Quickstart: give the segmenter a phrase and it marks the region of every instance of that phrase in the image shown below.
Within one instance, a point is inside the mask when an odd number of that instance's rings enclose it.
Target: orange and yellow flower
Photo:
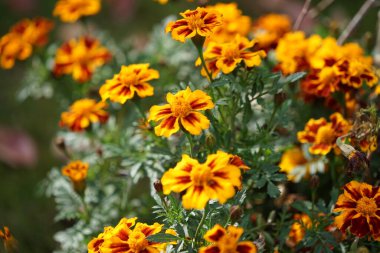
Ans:
[[[318,158],[314,158],[309,155],[304,154],[304,151],[299,147],[294,147],[285,151],[282,156],[279,166],[282,169],[279,171],[285,172],[287,175],[289,180],[295,182],[299,182],[303,178],[307,178],[311,175],[317,174],[319,172],[324,172],[325,168],[325,163],[322,159]]]
[[[76,21],[83,16],[88,16],[97,14],[100,11],[101,7],[101,0],[59,0],[56,4],[53,13],[54,16],[59,16],[62,22],[74,22]]]
[[[6,251],[7,252],[18,252],[17,247],[18,244],[16,240],[12,234],[11,233],[8,227],[4,226],[3,231],[4,229],[4,233],[0,228],[0,240],[4,241],[3,242],[4,247]]]
[[[304,32],[292,32],[286,34],[279,42],[276,51],[276,57],[279,62],[277,68],[287,75],[300,71],[309,71],[308,75],[302,83],[301,86],[302,91],[306,97],[319,97],[330,98],[332,93],[339,91],[348,92],[354,92],[366,83],[369,87],[373,87],[378,83],[379,79],[372,66],[372,58],[364,56],[364,51],[357,43],[348,43],[342,46],[338,44],[335,38],[330,37],[322,38],[318,35],[314,35],[306,39]]]
[[[277,46],[275,50],[276,57],[279,62],[277,68],[282,71],[286,75],[291,74],[300,71],[309,70],[309,60],[310,58],[320,46],[322,42],[322,38],[318,35],[314,35],[307,39],[303,32],[297,31],[287,33],[280,39]]]
[[[228,226],[227,229],[224,228],[217,223],[211,230],[207,231],[204,237],[205,240],[211,243],[211,245],[204,247],[200,248],[198,252],[201,253],[214,253],[218,252],[223,253],[231,252],[236,253],[255,253],[259,251],[256,246],[253,242],[249,241],[238,241],[244,232],[243,228],[232,226]]]
[[[310,119],[307,123],[304,130],[297,133],[298,140],[302,143],[307,143],[311,144],[309,151],[311,154],[320,155],[325,155],[329,153],[333,148],[337,148],[335,143],[337,138],[346,134],[350,130],[351,126],[348,121],[346,121],[340,113],[335,113],[330,116],[330,122],[327,122],[325,118],[315,119]]]
[[[204,208],[210,199],[218,200],[222,204],[235,195],[235,187],[241,187],[241,172],[239,167],[231,163],[231,155],[221,151],[208,156],[206,162],[201,164],[196,160],[191,158],[187,155],[183,155],[181,161],[173,168],[168,170],[163,176],[161,180],[163,187],[163,193],[167,195],[171,192],[187,192],[182,196],[182,201],[184,208],[189,209],[193,208],[198,209],[204,209]]]
[[[77,40],[74,39],[67,42],[60,47],[57,51],[55,59],[55,63],[53,73],[58,76],[65,74],[71,74],[76,81],[81,82],[85,82],[91,79],[93,73],[96,69],[104,64],[111,59],[111,54],[108,49],[100,45],[99,41],[93,38],[87,37],[82,37]]]
[[[222,25],[215,27],[213,34],[209,38],[209,40],[214,42],[221,43],[229,42],[234,39],[236,35],[247,36],[250,30],[251,26],[251,20],[249,16],[242,15],[242,11],[238,7],[236,3],[217,3],[217,4],[210,6],[205,7],[209,10],[215,10],[223,15],[222,21]]]
[[[76,182],[84,181],[86,179],[88,171],[89,166],[88,164],[78,160],[79,161],[73,161],[68,164],[64,167],[61,169],[62,175],[69,177],[71,181]]]
[[[280,14],[268,14],[261,17],[254,22],[253,29],[254,39],[258,42],[257,46],[261,49],[268,50],[275,47],[280,39],[287,33],[291,31],[291,21],[289,16]]]
[[[106,83],[100,88],[99,92],[103,101],[109,99],[114,102],[117,102],[123,104],[128,100],[134,97],[135,93],[142,98],[153,95],[154,89],[148,82],[148,81],[159,78],[159,71],[149,68],[149,64],[133,64],[128,66],[122,66],[120,73],[115,75],[112,79],[106,81]]]
[[[294,222],[291,227],[288,236],[287,243],[290,247],[294,247],[295,246],[300,242],[301,242],[305,235],[307,229],[311,227],[312,223],[312,222],[309,216],[305,214],[295,214],[293,218]]]
[[[371,153],[377,150],[378,146],[378,140],[377,136],[373,135],[371,136],[367,136],[369,137],[365,138],[359,142],[359,144],[361,151]]]
[[[13,26],[7,34],[0,38],[0,65],[2,68],[9,69],[13,67],[16,59],[20,60],[24,60],[28,58],[32,53],[34,46],[42,46],[46,44],[48,39],[48,33],[53,29],[53,24],[50,20],[40,17],[32,19],[26,19],[22,20]]]
[[[170,22],[166,27],[166,33],[171,32],[172,38],[181,42],[185,42],[186,39],[192,38],[196,36],[207,37],[213,34],[216,27],[222,25],[222,18],[220,13],[214,10],[207,9],[199,6],[196,10],[188,10],[179,14],[184,18],[179,20]]]
[[[376,240],[380,240],[380,218],[379,214],[380,210],[380,194],[379,187],[374,187],[368,184],[355,181],[351,181],[343,187],[344,191],[339,197],[335,206],[334,212],[341,212],[338,216],[335,217],[335,222],[337,226],[342,232],[346,232],[348,230],[354,235],[358,237],[371,236]]]
[[[78,100],[71,105],[69,111],[61,113],[61,118],[60,125],[63,127],[68,127],[72,131],[81,131],[89,127],[91,123],[105,123],[108,118],[108,113],[104,110],[108,105],[104,102],[97,102],[92,99],[85,98]]]
[[[168,137],[179,131],[181,125],[185,130],[194,135],[198,135],[201,134],[202,130],[208,129],[210,125],[210,121],[201,113],[199,111],[210,109],[214,107],[211,97],[204,92],[200,90],[191,91],[191,90],[188,86],[187,89],[180,91],[176,94],[168,93],[166,97],[168,104],[159,106],[155,105],[150,108],[150,114],[148,120],[151,121],[160,122],[155,128],[156,135]]]
[[[148,240],[148,236],[156,234],[161,232],[163,225],[158,223],[151,225],[139,222],[136,224],[137,218],[123,218],[116,227],[105,227],[104,232],[98,235],[98,237],[90,241],[88,245],[88,253],[107,253],[111,252],[130,253],[158,253],[164,251],[167,244],[154,242]],[[177,234],[172,229],[168,229],[164,233],[173,234]],[[171,242],[172,244],[176,242]]]
[[[21,36],[23,40],[29,43],[33,46],[43,46],[47,43],[48,39],[48,33],[52,30],[54,26],[53,22],[48,19],[42,17],[38,17],[33,19],[24,19],[16,24],[11,28],[10,33],[17,34]]]
[[[249,67],[260,66],[262,59],[267,55],[263,50],[255,51],[251,51],[255,44],[254,40],[250,41],[246,38],[237,34],[233,41],[226,43],[217,43],[213,41],[209,43],[205,52],[204,51],[204,56],[207,68],[211,73],[214,79],[221,71],[225,74],[231,73],[241,62],[244,62],[245,66]],[[206,77],[206,71],[202,68],[201,74]],[[198,59],[196,62],[196,65],[200,65],[202,60]]]

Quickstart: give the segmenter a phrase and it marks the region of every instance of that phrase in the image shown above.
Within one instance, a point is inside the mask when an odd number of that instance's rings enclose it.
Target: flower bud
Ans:
[[[58,149],[64,153],[66,153],[66,146],[64,138],[60,137],[57,137],[55,140],[55,144]]]
[[[214,148],[216,143],[216,139],[214,135],[212,133],[208,132],[209,133],[206,133],[205,141],[207,146],[209,149],[213,149]]]
[[[153,184],[154,187],[157,193],[159,194],[163,192],[163,186],[160,180],[158,179],[157,178]]]
[[[238,221],[243,213],[242,208],[241,210],[240,206],[234,205],[232,207],[231,205],[230,211],[230,215],[231,219],[233,222]]]
[[[274,95],[274,101],[276,106],[280,106],[285,100],[286,102],[287,96],[288,95],[284,92],[281,92]]]
[[[359,247],[356,251],[356,253],[370,253],[369,249],[363,246]]]
[[[310,180],[310,187],[313,189],[319,188],[318,187],[320,183],[320,180],[318,175],[313,175]]]

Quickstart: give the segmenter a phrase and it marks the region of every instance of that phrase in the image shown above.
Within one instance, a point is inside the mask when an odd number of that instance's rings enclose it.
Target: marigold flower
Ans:
[[[204,56],[206,63],[207,67],[212,74],[213,79],[221,71],[225,74],[231,73],[242,61],[248,67],[260,66],[261,62],[261,59],[265,57],[266,53],[262,50],[253,52],[251,50],[255,44],[254,40],[250,41],[246,38],[239,35],[236,35],[235,39],[231,42],[225,43],[219,44],[221,43],[210,42],[207,47],[206,51],[204,52]],[[206,77],[206,72],[203,68],[201,74]],[[198,59],[195,65],[200,65],[201,63],[200,59]]]
[[[254,22],[253,29],[254,38],[258,43],[258,47],[261,49],[268,50],[275,47],[277,44],[279,39],[287,33],[291,31],[291,21],[289,16],[280,14],[268,14],[261,17]]]
[[[104,110],[108,105],[104,102],[97,102],[92,99],[85,98],[78,100],[71,105],[69,111],[61,113],[61,118],[60,125],[70,128],[71,131],[81,131],[89,127],[91,123],[105,123],[108,118],[108,113]]]
[[[147,237],[161,232],[163,225],[158,223],[151,225],[139,222],[136,224],[136,218],[123,218],[116,227],[106,227],[103,233],[99,234],[98,237],[90,241],[88,245],[88,252],[91,253],[125,252],[134,253],[152,252],[157,253],[165,250],[166,244],[149,241]],[[176,234],[174,230],[168,229],[164,233]],[[172,244],[176,242],[171,242]]]
[[[213,34],[209,38],[209,40],[220,43],[228,42],[234,39],[236,35],[247,36],[250,30],[251,26],[251,20],[249,16],[242,15],[242,11],[238,7],[236,3],[218,3],[211,6],[207,6],[206,9],[211,10],[215,10],[223,15],[222,21],[222,25],[215,27]]]
[[[310,73],[305,80],[301,83],[301,87],[302,91],[306,94],[313,95],[326,98],[330,96],[331,93],[338,91],[340,82],[340,78],[337,75],[335,69],[327,66],[320,70],[315,70]]]
[[[368,184],[355,181],[351,181],[344,186],[344,192],[339,196],[333,212],[340,212],[340,214],[335,217],[335,222],[338,228],[343,232],[348,230],[357,237],[363,237],[367,235],[371,236],[376,240],[380,240],[380,218],[378,215],[380,208],[380,194],[379,187],[374,187]]]
[[[301,148],[297,147],[292,148],[287,150],[283,154],[279,166],[282,169],[279,171],[285,172],[287,175],[289,180],[295,182],[299,182],[303,178],[307,178],[311,175],[317,174],[319,172],[325,172],[325,163],[322,159],[318,158],[314,158],[309,155],[304,154],[304,152]]]
[[[179,192],[186,191],[182,198],[182,201],[184,208],[189,209],[193,208],[198,209],[203,209],[211,198],[217,200],[222,204],[235,195],[235,187],[241,187],[241,173],[239,167],[231,163],[231,155],[221,151],[216,153],[208,156],[206,162],[201,164],[196,160],[191,158],[187,155],[183,155],[181,161],[173,168],[168,170],[163,176],[161,180],[163,187],[163,193],[167,195],[171,192]]]
[[[298,31],[296,32],[290,32],[284,35],[279,41],[275,51],[277,59],[279,63],[277,67],[279,69],[286,75],[294,73],[298,71],[308,70],[309,66],[309,59],[312,54],[319,48],[322,42],[322,38],[318,35],[314,35],[307,39],[303,32]]]
[[[216,27],[222,25],[222,20],[221,15],[219,12],[201,7],[196,8],[198,9],[192,10],[188,10],[179,14],[184,18],[179,20],[170,22],[166,27],[166,33],[171,32],[172,38],[181,42],[185,42],[186,39],[192,38],[196,36],[207,37],[211,35],[214,31]]]
[[[64,167],[63,167],[61,171],[63,175],[69,177],[73,182],[77,182],[82,181],[86,179],[89,165],[88,164],[78,160],[79,161],[73,161],[68,164]]]
[[[228,226],[227,229],[224,228],[217,223],[211,230],[207,231],[205,235],[204,234],[204,239],[212,244],[209,246],[201,247],[198,252],[201,253],[212,253],[219,252],[223,253],[227,252],[242,253],[255,253],[259,251],[256,246],[253,242],[249,241],[239,241],[240,238],[244,231],[243,228],[232,226]]]
[[[335,143],[337,138],[345,134],[350,130],[351,126],[343,117],[340,113],[335,113],[330,116],[330,122],[327,122],[325,118],[315,119],[310,119],[307,123],[304,130],[297,133],[298,140],[302,143],[310,143],[311,145],[308,151],[312,154],[319,155],[325,155],[329,153],[332,149],[336,147]]]
[[[358,89],[362,87],[364,80],[368,86],[371,87],[378,83],[378,78],[374,71],[373,71],[371,66],[366,62],[355,59],[343,59],[336,63],[336,70],[337,74],[341,79],[341,83],[348,86],[353,88]]]
[[[134,64],[127,66],[122,66],[120,73],[115,75],[112,79],[107,80],[105,84],[100,88],[99,92],[101,96],[103,101],[109,98],[111,101],[116,102],[123,104],[128,100],[134,97],[135,93],[142,98],[153,95],[154,88],[148,83],[148,81],[159,78],[159,72],[153,69],[149,69],[149,64]]]
[[[363,152],[367,152],[371,153],[377,150],[378,146],[378,140],[377,136],[368,136],[368,138],[366,138],[360,141],[359,146],[360,144],[360,148]]]
[[[85,82],[90,80],[95,69],[103,65],[111,59],[111,55],[107,48],[101,46],[99,41],[93,38],[87,37],[82,37],[77,40],[74,39],[67,42],[60,47],[57,51],[55,59],[55,64],[54,68],[53,73],[58,76],[65,74],[72,74],[75,81],[81,82]]]
[[[54,16],[59,16],[62,22],[74,22],[76,21],[83,16],[88,16],[97,14],[100,11],[101,7],[101,0],[59,0],[56,4],[53,13]]]
[[[16,24],[11,28],[9,33],[0,38],[0,66],[5,69],[9,69],[13,67],[16,59],[20,60],[24,60],[31,56],[33,50],[33,46],[43,46],[47,41],[47,35],[53,27],[53,23],[47,19],[38,17],[33,19],[25,19],[21,21]]]
[[[305,214],[295,214],[293,218],[294,222],[291,227],[288,236],[287,244],[291,247],[293,247],[299,243],[300,242],[301,242],[305,235],[306,231],[306,229],[310,228],[312,224],[312,222],[309,216]]]
[[[214,106],[210,96],[200,90],[191,91],[191,90],[188,86],[187,89],[180,91],[176,94],[168,93],[166,98],[168,103],[167,105],[153,106],[150,109],[150,113],[148,121],[153,121],[160,122],[158,126],[155,127],[155,131],[156,135],[168,137],[173,134],[179,131],[181,125],[185,130],[194,135],[199,135],[201,131],[209,128],[210,123],[206,116],[197,111],[204,111],[202,110],[212,109]]]
[[[23,40],[29,43],[34,46],[42,46],[46,44],[48,40],[48,33],[52,30],[54,26],[53,22],[48,19],[42,17],[38,17],[33,19],[24,19],[16,24],[11,28],[10,33],[17,34],[21,36]]]
[[[13,67],[16,59],[20,60],[24,60],[28,58],[32,53],[32,45],[29,43],[23,40],[21,36],[15,34],[9,33],[0,38],[0,53],[1,67],[5,69],[9,69]]]
[[[4,226],[3,230],[5,231],[0,230],[0,240],[2,240],[5,248],[6,252],[17,252],[18,244],[17,242],[11,233],[8,227]]]

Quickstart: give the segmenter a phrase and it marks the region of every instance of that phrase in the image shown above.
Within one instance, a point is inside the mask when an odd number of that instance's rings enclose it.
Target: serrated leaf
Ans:
[[[272,182],[268,181],[267,188],[267,192],[270,197],[275,198],[279,196],[280,195],[280,191],[278,187],[274,184]]]
[[[282,84],[286,84],[295,82],[303,78],[306,74],[306,72],[299,72],[295,73],[285,77],[284,79],[280,80],[281,85]]]
[[[159,233],[147,237],[148,241],[153,242],[162,243],[166,243],[181,240],[181,238],[177,236],[172,235],[172,234]]]

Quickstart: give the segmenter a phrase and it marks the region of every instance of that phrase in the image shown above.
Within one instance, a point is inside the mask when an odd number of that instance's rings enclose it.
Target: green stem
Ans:
[[[199,56],[203,67],[204,68],[207,75],[211,84],[212,80],[213,81],[212,75],[210,73],[208,69],[204,58],[203,51],[202,47],[196,47],[198,51]]]
[[[133,100],[132,101],[133,103],[142,117],[143,117],[144,121],[147,121],[147,118],[144,111],[141,107],[139,103]]]
[[[203,214],[197,228],[195,233],[194,236],[194,242],[195,242],[197,238],[201,228],[203,226],[206,216],[207,216],[206,211],[205,209],[203,212]]]
[[[193,157],[193,149],[194,145],[191,135],[185,130],[183,130],[189,142],[190,148],[190,157]]]

